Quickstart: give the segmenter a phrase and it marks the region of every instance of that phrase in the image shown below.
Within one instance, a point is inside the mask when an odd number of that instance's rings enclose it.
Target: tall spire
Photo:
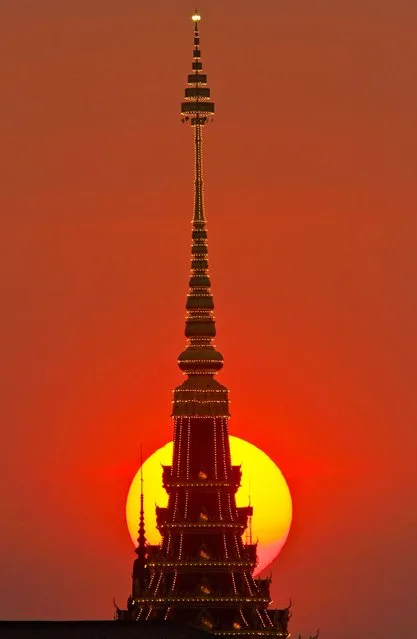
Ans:
[[[134,563],[132,579],[133,579],[132,596],[134,598],[140,595],[146,589],[149,572],[147,566],[147,547],[145,529],[144,509],[143,470],[143,463],[142,448],[141,446],[140,471],[140,480],[141,484],[140,501],[140,510],[138,534],[138,544],[135,551],[138,556]]]
[[[215,348],[213,340],[215,336],[214,306],[208,269],[208,255],[206,221],[204,206],[203,175],[203,128],[214,113],[214,103],[210,98],[210,90],[207,85],[207,76],[203,71],[201,56],[199,24],[201,17],[196,10],[192,18],[194,25],[194,42],[192,68],[192,73],[188,75],[188,85],[185,91],[185,100],[181,106],[183,121],[190,123],[194,133],[194,157],[195,165],[194,210],[192,224],[191,274],[186,306],[187,311],[185,333],[188,339],[187,348],[179,355],[178,362],[180,369],[189,376],[202,375],[213,376],[223,367],[223,357]]]
[[[138,535],[138,542],[137,553],[138,555],[145,550],[146,540],[145,532],[144,511],[144,506],[143,473],[143,461],[142,448],[141,446],[140,467],[140,480],[141,484],[140,501],[140,513]]]

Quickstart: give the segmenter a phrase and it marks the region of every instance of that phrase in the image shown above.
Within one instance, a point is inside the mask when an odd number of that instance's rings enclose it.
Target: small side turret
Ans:
[[[146,541],[144,511],[143,466],[141,453],[141,483],[140,506],[140,512],[138,534],[138,544],[135,550],[137,557],[133,564],[132,583],[132,595],[130,600],[140,597],[146,591],[149,580],[149,569],[147,564],[148,556],[148,549]],[[129,607],[129,600],[128,602],[128,609]]]

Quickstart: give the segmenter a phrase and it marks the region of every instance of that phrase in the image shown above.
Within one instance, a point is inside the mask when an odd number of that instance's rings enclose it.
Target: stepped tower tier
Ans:
[[[172,465],[163,467],[162,482],[168,494],[168,507],[157,509],[157,526],[162,538],[161,545],[146,548],[146,587],[135,588],[130,599],[128,618],[140,621],[169,620],[196,626],[220,637],[287,637],[288,611],[267,611],[270,603],[269,579],[254,579],[252,575],[256,564],[256,544],[244,544],[242,539],[252,513],[252,506],[236,507],[236,494],[241,478],[240,466],[232,466],[228,434],[229,404],[228,390],[214,378],[223,366],[223,357],[214,344],[215,330],[214,306],[208,264],[207,235],[203,185],[203,130],[214,114],[214,106],[203,68],[200,45],[199,15],[196,11],[194,17],[194,44],[191,70],[181,109],[183,122],[191,125],[194,144],[194,207],[192,224],[191,272],[187,299],[185,333],[188,342],[178,358],[178,364],[186,379],[174,391],[173,403],[174,441]]]

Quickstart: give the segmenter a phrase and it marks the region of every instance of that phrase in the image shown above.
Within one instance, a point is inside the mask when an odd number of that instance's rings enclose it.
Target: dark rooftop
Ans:
[[[149,622],[143,623],[131,621],[101,621],[0,621],[0,639],[143,639],[209,639],[210,635],[204,631],[172,623]]]

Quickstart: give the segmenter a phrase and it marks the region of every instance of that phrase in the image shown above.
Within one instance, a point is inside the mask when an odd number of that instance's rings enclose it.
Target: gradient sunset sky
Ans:
[[[294,503],[294,522],[287,545],[272,568],[274,606],[282,607],[293,601],[292,633],[313,633],[320,626],[323,639],[415,637],[417,633],[417,390],[417,189],[417,3],[413,0],[201,0],[203,60],[216,106],[216,122],[205,130],[205,171],[210,260],[218,331],[217,344],[226,360],[219,380],[231,389],[231,433],[251,441],[274,459],[287,477]],[[129,592],[133,552],[124,517],[126,493],[139,463],[140,443],[146,456],[171,439],[171,389],[182,380],[175,361],[184,344],[184,304],[188,284],[193,179],[191,130],[180,123],[180,104],[191,63],[193,3],[178,0],[0,0],[0,258],[1,438],[0,619],[111,618],[113,595],[122,607]]]

